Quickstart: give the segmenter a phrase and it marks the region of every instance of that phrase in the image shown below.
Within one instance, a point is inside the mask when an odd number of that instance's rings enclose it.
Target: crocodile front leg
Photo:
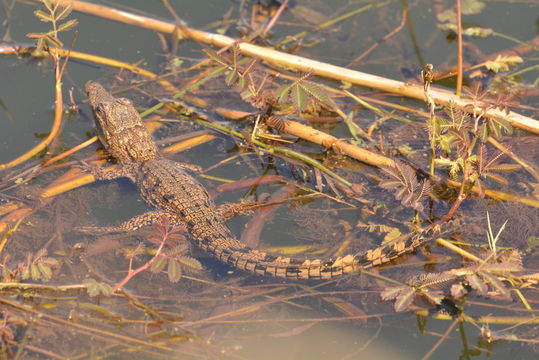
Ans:
[[[91,174],[95,177],[96,180],[101,181],[113,180],[124,177],[129,179],[135,183],[136,171],[140,168],[140,164],[136,163],[118,164],[104,167],[86,163],[87,162],[83,162],[79,166],[82,170]]]

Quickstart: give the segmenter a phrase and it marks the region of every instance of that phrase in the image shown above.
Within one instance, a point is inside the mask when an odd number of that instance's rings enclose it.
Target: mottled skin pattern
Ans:
[[[409,236],[394,244],[383,246],[357,254],[343,256],[330,260],[307,260],[276,256],[247,247],[238,241],[222,221],[214,204],[204,187],[191,176],[181,164],[160,157],[156,147],[130,100],[123,98],[115,98],[98,83],[90,81],[86,85],[86,91],[100,131],[100,138],[110,155],[119,162],[115,171],[105,171],[95,168],[89,169],[98,180],[109,180],[121,177],[129,177],[138,187],[142,197],[148,204],[154,207],[157,211],[140,215],[116,227],[107,229],[107,231],[133,230],[157,220],[163,215],[167,216],[173,224],[184,224],[194,242],[200,247],[220,260],[237,268],[257,274],[299,279],[327,279],[386,263],[405,253],[412,251],[428,240],[420,234]]]

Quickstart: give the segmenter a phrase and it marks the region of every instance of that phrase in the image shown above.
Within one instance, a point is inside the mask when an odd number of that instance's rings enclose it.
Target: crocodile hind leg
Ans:
[[[88,226],[86,227],[77,227],[75,230],[82,233],[98,235],[96,234],[106,234],[111,233],[133,231],[152,224],[156,222],[160,222],[163,217],[165,217],[169,220],[171,225],[176,226],[183,225],[183,222],[177,217],[165,212],[146,212],[123,222],[117,226],[101,227]]]

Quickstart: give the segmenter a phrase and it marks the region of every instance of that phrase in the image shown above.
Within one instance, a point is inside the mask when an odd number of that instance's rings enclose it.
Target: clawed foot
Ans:
[[[219,206],[217,210],[220,216],[223,221],[227,221],[234,217],[238,215],[253,215],[253,209],[257,208],[261,205],[256,202],[247,202],[245,203],[225,203]]]
[[[178,165],[183,168],[193,172],[198,173],[202,171],[203,170],[201,166],[186,163],[178,162],[177,163]]]

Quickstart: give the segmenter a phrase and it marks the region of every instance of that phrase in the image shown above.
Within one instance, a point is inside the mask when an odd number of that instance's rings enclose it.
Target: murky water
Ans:
[[[53,271],[50,289],[13,290],[4,285],[0,308],[14,338],[0,334],[0,343],[22,358],[145,358],[346,359],[418,359],[430,353],[430,359],[480,358],[501,359],[536,359],[533,345],[517,341],[484,342],[479,334],[482,323],[452,326],[452,320],[418,316],[414,311],[423,308],[436,312],[432,305],[419,301],[409,312],[395,313],[393,303],[380,301],[380,289],[390,285],[387,278],[402,282],[411,275],[443,269],[448,261],[458,268],[460,261],[455,254],[431,244],[432,255],[409,256],[382,269],[323,283],[286,281],[248,275],[223,265],[196,248],[192,255],[203,263],[203,272],[185,272],[179,283],[171,283],[165,273],[142,272],[127,284],[128,294],[91,297],[75,286],[89,279],[114,284],[122,279],[130,265],[125,253],[147,243],[145,232],[97,237],[78,234],[72,229],[77,226],[112,224],[148,210],[132,184],[122,180],[115,182],[99,182],[62,194],[49,203],[27,202],[37,211],[25,219],[2,252],[3,263],[12,268],[29,261],[26,255],[44,248],[62,264]],[[311,245],[310,257],[321,248],[333,253],[349,239],[349,252],[376,246],[384,236],[366,229],[367,224],[395,225],[414,214],[375,185],[380,173],[374,168],[341,159],[326,159],[320,147],[302,142],[296,148],[339,168],[342,176],[369,189],[360,198],[370,204],[362,208],[354,199],[303,198],[284,204],[265,224],[257,247]],[[346,65],[400,24],[402,2],[334,1],[296,1],[274,29],[272,41],[306,30],[310,31],[296,54],[339,65]],[[7,56],[0,59],[0,163],[7,162],[40,142],[53,122],[54,87],[52,61]],[[411,2],[410,23],[351,68],[398,80],[415,81],[424,62],[445,69],[456,64],[455,42],[446,41],[445,32],[436,28],[437,22],[431,1]],[[244,147],[239,153],[237,140],[186,121],[168,124],[155,133],[159,140],[201,130],[218,138],[170,158],[207,168],[225,162],[206,172],[201,181],[213,192],[222,179],[233,181],[265,175],[282,175],[303,186],[316,188],[316,177],[309,168],[297,168],[281,158],[257,154]],[[79,19],[76,38],[71,31],[63,40],[66,45],[73,44],[74,50],[137,64],[156,73],[166,72],[167,59],[163,40],[151,31],[75,12],[69,17]],[[504,35],[471,41],[466,56],[478,61],[477,53],[490,54],[517,45],[506,36],[526,41],[537,35],[537,5],[529,2],[489,2],[481,14],[465,16],[465,23],[492,29]],[[73,89],[73,98],[82,112],[66,114],[62,134],[55,144],[55,154],[77,145],[94,134],[91,113],[82,90],[87,80],[100,80],[108,86],[134,77],[126,71],[73,59],[63,79],[66,108],[70,103],[68,90]],[[181,0],[170,4],[189,27],[238,36],[240,1]],[[482,233],[473,227],[484,226],[485,209],[490,209],[497,230],[510,212],[521,216],[522,225],[512,218],[512,236],[502,237],[502,245],[526,250],[528,239],[539,234],[537,208],[518,206],[508,211],[487,207],[487,200],[470,200],[462,210],[471,219],[462,232]],[[17,2],[10,12],[9,29],[13,42],[28,43],[25,33],[46,31],[48,25],[34,18],[35,6]],[[526,316],[516,294],[510,303],[473,297],[466,305],[467,316]],[[212,81],[194,93],[215,105],[252,111],[224,81]],[[5,192],[2,203],[38,200],[40,191],[67,170],[43,173],[27,184]],[[172,15],[157,1],[120,1],[106,4],[171,21]],[[260,200],[278,191],[282,185],[276,184],[247,189],[241,188],[217,196],[217,203],[236,202],[249,194],[249,200]],[[137,106],[149,106],[172,95],[151,84],[141,90],[121,93],[132,98]],[[491,325],[498,337],[515,335],[524,339],[537,339],[537,326]],[[185,68],[202,60],[201,45],[182,40],[176,53]],[[319,32],[312,29],[321,23],[368,5],[373,6],[344,21]],[[346,113],[355,109],[365,128],[377,118],[372,112],[355,107],[349,100],[341,102]],[[347,125],[321,124],[317,127],[338,137],[351,138]],[[240,216],[228,223],[239,238],[251,216]],[[398,148],[395,132],[412,142],[396,120],[385,131]],[[532,186],[523,171],[510,178],[523,192]],[[100,146],[95,144],[71,157],[73,161],[90,158]],[[181,85],[196,77],[193,71],[169,79]],[[526,258],[530,273],[537,272],[536,250]],[[441,217],[452,204],[433,203],[432,211]],[[403,98],[398,104],[426,110],[424,103]],[[538,72],[528,71],[520,75],[524,83],[534,83]],[[531,109],[516,109],[532,117],[536,99],[522,99]],[[152,254],[142,254],[133,261],[133,269],[143,264]],[[229,126],[248,131],[247,124],[239,122]],[[531,152],[530,163],[537,165],[537,150]],[[17,171],[0,172],[2,180]],[[537,148],[537,138],[531,138],[529,147]],[[360,93],[382,97],[363,88]],[[537,295],[529,301],[537,309]],[[421,153],[415,161],[424,165]],[[514,240],[523,228],[522,240]],[[74,284],[69,290],[58,287]],[[336,89],[342,84],[329,82]]]

